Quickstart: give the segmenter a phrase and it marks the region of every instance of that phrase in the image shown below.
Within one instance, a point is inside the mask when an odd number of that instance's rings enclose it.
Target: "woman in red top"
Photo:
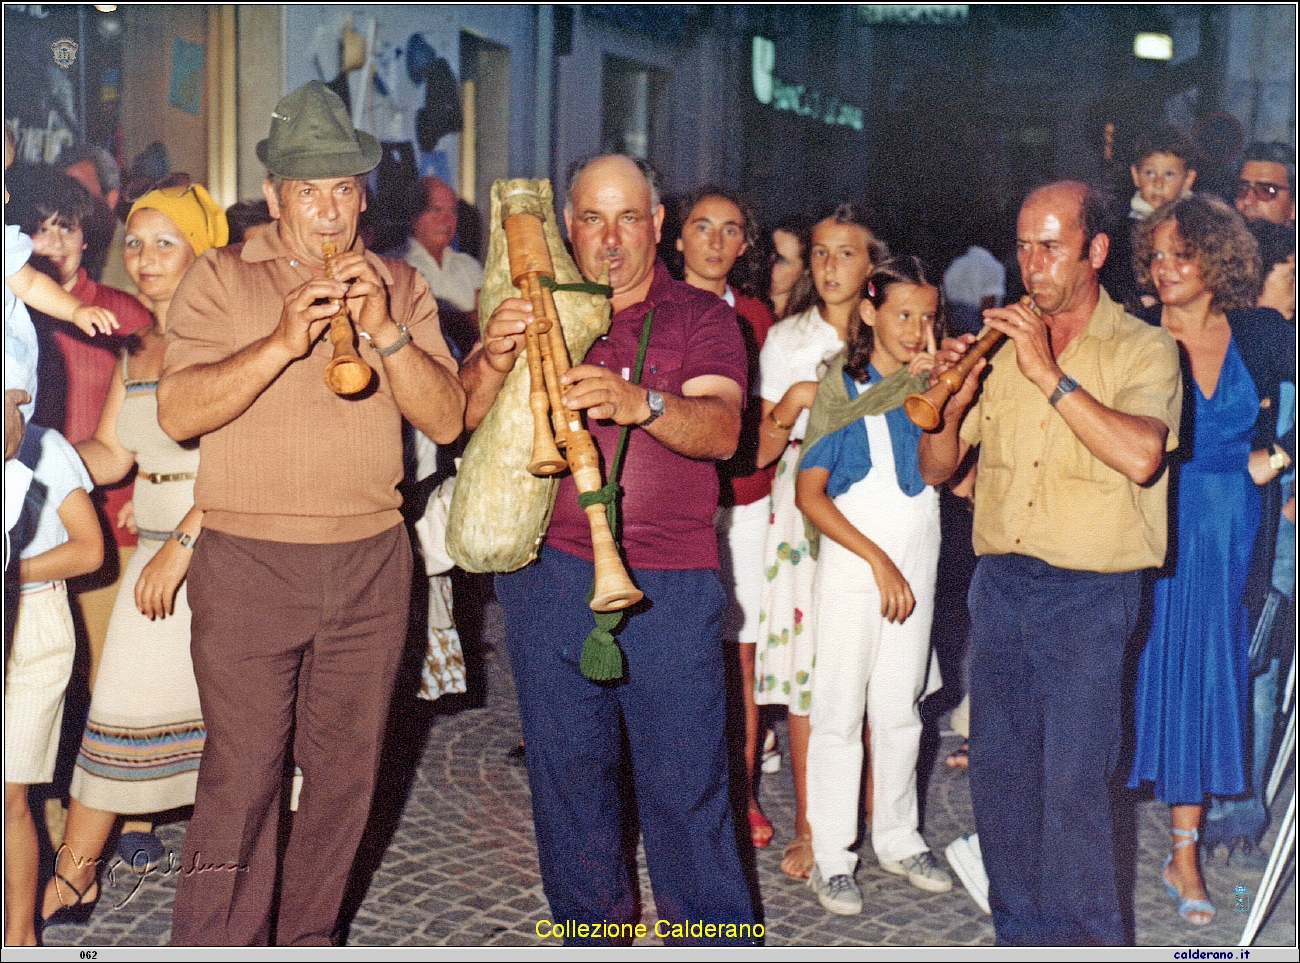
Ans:
[[[749,205],[731,191],[713,185],[702,187],[688,197],[682,208],[686,213],[676,247],[683,257],[683,280],[692,286],[715,293],[734,307],[749,357],[750,390],[736,454],[720,466],[720,509],[717,521],[723,581],[729,588],[730,600],[723,627],[723,637],[738,642],[745,713],[745,753],[749,820],[753,845],[765,848],[773,837],[773,826],[760,810],[752,788],[759,719],[752,686],[758,631],[758,613],[763,581],[761,560],[767,523],[767,498],[771,488],[772,469],[756,468],[758,428],[761,417],[758,378],[758,353],[774,317],[762,301],[732,288],[727,279],[734,277],[739,287],[757,276],[751,258],[758,235],[758,223]]]

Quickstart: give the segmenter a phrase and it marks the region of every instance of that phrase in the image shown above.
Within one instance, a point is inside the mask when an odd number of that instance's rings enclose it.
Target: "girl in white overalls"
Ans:
[[[798,506],[822,534],[815,579],[812,612],[815,652],[808,773],[808,810],[816,866],[810,881],[827,909],[845,914],[860,910],[861,900],[853,880],[863,754],[862,721],[866,709],[874,774],[872,844],[881,867],[930,892],[951,889],[951,879],[937,864],[918,831],[916,768],[922,725],[919,707],[930,677],[930,637],[940,539],[939,503],[936,491],[921,480],[915,459],[919,431],[900,408],[859,418],[816,440],[803,454],[796,483]],[[902,256],[876,267],[864,285],[860,307],[862,323],[851,327],[842,375],[835,366],[826,378],[842,377],[849,399],[875,387],[889,393],[895,383],[932,367],[940,293],[917,258]],[[880,382],[898,372],[887,388]]]

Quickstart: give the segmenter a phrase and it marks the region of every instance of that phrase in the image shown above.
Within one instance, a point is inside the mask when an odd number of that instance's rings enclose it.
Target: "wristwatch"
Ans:
[[[170,537],[183,547],[187,549],[193,547],[194,537],[178,529],[172,532]]]
[[[664,413],[664,398],[660,393],[652,389],[647,389],[646,398],[646,402],[650,411],[650,415],[644,420],[637,425],[643,428],[648,426],[652,423]]]
[[[1275,444],[1270,451],[1269,460],[1269,467],[1280,474],[1286,467],[1286,455]]]
[[[391,344],[383,348],[379,348],[368,333],[361,331],[360,335],[370,342],[376,353],[381,357],[389,357],[411,342],[411,337],[406,326],[400,322],[395,322],[400,332],[399,337]]]
[[[1063,375],[1059,381],[1055,389],[1049,398],[1049,404],[1054,407],[1064,395],[1078,388],[1080,384],[1069,375]]]

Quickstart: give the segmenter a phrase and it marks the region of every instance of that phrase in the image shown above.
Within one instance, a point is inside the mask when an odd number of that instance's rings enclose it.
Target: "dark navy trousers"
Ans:
[[[635,570],[632,576],[651,604],[628,619],[618,637],[625,661],[625,679],[617,683],[591,683],[578,669],[583,640],[594,623],[585,599],[592,577],[592,564],[545,546],[537,561],[516,572],[496,577],[496,591],[505,613],[507,643],[519,701],[543,885],[556,923],[632,922],[636,912],[629,865],[623,846],[622,753],[621,724],[627,730],[639,817],[658,918],[672,921],[753,924],[754,911],[738,852],[729,791],[724,704],[724,668],[719,630],[725,597],[715,570]],[[643,919],[652,931],[655,919]]]
[[[1027,556],[1001,555],[980,557],[968,597],[972,623],[970,778],[975,818],[990,886],[990,901],[999,945],[1119,945],[1125,940],[1118,905],[1108,782],[1116,764],[1121,740],[1121,674],[1124,649],[1135,628],[1141,593],[1141,572],[1106,574],[1061,569]]]

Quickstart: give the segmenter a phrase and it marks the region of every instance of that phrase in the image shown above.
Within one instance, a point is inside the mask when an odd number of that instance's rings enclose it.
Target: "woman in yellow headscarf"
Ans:
[[[143,195],[132,207],[126,225],[124,262],[155,322],[132,338],[117,370],[94,437],[76,446],[97,485],[116,482],[137,467],[133,506],[140,542],[124,573],[110,623],[87,722],[72,781],[68,822],[41,911],[45,924],[86,922],[99,896],[100,855],[119,815],[156,813],[192,804],[205,733],[189,654],[190,614],[183,585],[203,514],[194,507],[193,486],[199,459],[197,444],[182,446],[168,438],[158,426],[154,388],[163,366],[168,307],[187,269],[210,248],[225,245],[229,233],[225,216],[204,188],[181,175]],[[132,868],[141,873],[162,856],[152,834],[143,834],[139,854],[133,853]]]

